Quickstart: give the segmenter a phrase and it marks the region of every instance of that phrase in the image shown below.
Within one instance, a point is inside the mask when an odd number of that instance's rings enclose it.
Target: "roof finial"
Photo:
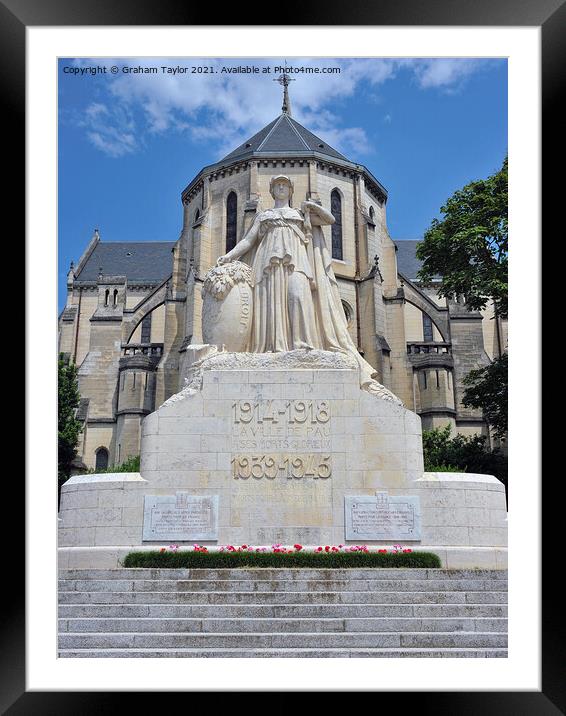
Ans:
[[[284,92],[282,110],[283,113],[291,116],[291,105],[288,92],[288,86],[290,81],[294,81],[294,79],[287,76],[287,64],[285,60],[285,72],[281,74],[278,78],[273,80],[278,82],[284,87]]]

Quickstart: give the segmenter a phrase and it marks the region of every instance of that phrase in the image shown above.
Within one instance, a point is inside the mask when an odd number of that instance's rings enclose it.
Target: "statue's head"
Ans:
[[[270,180],[269,190],[271,195],[274,199],[285,199],[288,194],[289,203],[291,203],[294,188],[291,179],[285,175],[272,176]]]

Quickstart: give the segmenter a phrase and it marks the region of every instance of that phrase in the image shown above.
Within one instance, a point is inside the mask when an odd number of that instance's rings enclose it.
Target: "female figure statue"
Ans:
[[[253,293],[253,322],[247,352],[260,353],[310,349],[345,352],[354,357],[360,368],[362,387],[399,402],[397,398],[374,380],[375,370],[360,355],[349,334],[330,255],[320,226],[334,224],[334,218],[329,211],[312,201],[302,202],[300,211],[290,206],[294,185],[286,175],[271,177],[270,192],[274,200],[274,208],[259,212],[246,235],[230,252],[216,261],[220,265],[242,258],[252,269]]]

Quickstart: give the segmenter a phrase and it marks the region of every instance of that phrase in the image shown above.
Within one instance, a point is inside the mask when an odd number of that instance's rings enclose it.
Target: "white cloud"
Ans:
[[[233,149],[276,117],[281,107],[282,91],[273,68],[284,63],[271,59],[202,59],[176,60],[153,58],[133,58],[128,60],[108,60],[108,65],[156,67],[157,74],[120,73],[109,80],[109,97],[103,102],[92,102],[83,113],[82,123],[91,142],[110,156],[118,157],[139,150],[145,135],[172,132],[186,132],[193,141],[210,143],[212,152],[219,158]],[[411,72],[421,89],[454,90],[483,65],[481,60],[459,59],[432,59],[418,60],[372,59],[293,58],[288,67],[306,70],[289,74],[292,109],[295,118],[338,150],[362,158],[373,150],[363,127],[345,125],[340,113],[343,102],[362,90],[370,101],[379,95],[379,87],[402,72]],[[223,67],[254,66],[261,68],[259,74],[222,72]],[[174,74],[162,74],[161,66],[177,66],[187,71]],[[210,67],[212,72],[192,73],[191,67]],[[332,68],[335,72],[311,72],[315,68]],[[391,122],[391,116],[386,113],[383,122]],[[266,67],[272,68],[271,74],[261,72]],[[82,66],[89,63],[81,59]]]
[[[111,109],[105,104],[98,102],[92,102],[84,111],[77,123],[85,129],[87,138],[97,148],[109,156],[114,157],[120,157],[136,151],[139,147],[135,133],[135,123],[130,113],[123,107],[115,106]]]
[[[453,91],[460,89],[466,80],[473,74],[485,66],[486,61],[481,59],[447,58],[441,58],[439,59],[420,60],[414,63],[414,71],[418,84],[422,89],[437,88]]]

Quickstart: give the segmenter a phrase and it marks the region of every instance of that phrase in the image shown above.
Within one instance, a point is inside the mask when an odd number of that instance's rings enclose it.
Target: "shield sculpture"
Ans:
[[[245,352],[251,332],[253,312],[253,292],[250,266],[239,261],[235,261],[210,269],[205,276],[202,291],[203,302],[202,317],[202,334],[204,343],[215,345],[223,345],[228,352]]]

